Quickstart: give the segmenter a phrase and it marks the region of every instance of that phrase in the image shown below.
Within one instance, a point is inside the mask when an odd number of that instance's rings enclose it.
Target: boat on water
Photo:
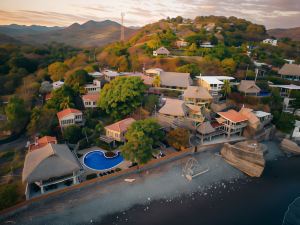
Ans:
[[[255,141],[243,141],[232,145],[226,142],[221,150],[221,154],[225,161],[231,165],[252,177],[260,177],[263,172],[265,166],[265,162],[264,155],[267,151],[267,146],[263,144],[259,143]]]

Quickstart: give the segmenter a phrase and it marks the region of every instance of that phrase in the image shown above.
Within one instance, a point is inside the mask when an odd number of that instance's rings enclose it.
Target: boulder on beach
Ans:
[[[233,145],[229,144],[230,143],[225,143],[221,151],[221,155],[225,160],[227,162],[231,165],[252,177],[260,177],[264,169],[265,165],[264,153],[267,149],[266,145],[259,143],[255,141],[242,141],[244,142],[239,142]]]

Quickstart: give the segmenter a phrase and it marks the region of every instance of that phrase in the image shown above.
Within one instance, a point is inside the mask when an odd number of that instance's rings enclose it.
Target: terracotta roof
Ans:
[[[168,72],[161,72],[160,75],[161,85],[164,86],[177,87],[186,88],[191,85],[192,81],[189,73]]]
[[[289,75],[300,76],[300,65],[294,64],[285,64],[278,72],[279,74],[284,75]]]
[[[98,93],[93,93],[89,94],[86,94],[82,96],[82,99],[85,101],[90,101],[97,102],[100,96],[100,94]]]
[[[188,86],[188,87],[184,92],[183,96],[186,98],[194,98],[199,99],[208,100],[212,99],[212,97],[206,89],[202,87],[196,86]]]
[[[185,116],[185,107],[184,102],[183,100],[173,99],[167,98],[166,101],[165,105],[159,110],[159,113],[162,114],[174,116]]]
[[[112,131],[121,132],[119,133],[127,131],[128,127],[134,122],[135,122],[135,119],[131,118],[127,118],[123,120],[122,120],[110,125],[106,126],[105,129],[114,130]]]
[[[48,180],[49,178],[58,177],[65,175],[71,174],[72,172],[76,172],[80,170],[80,165],[78,161],[70,150],[67,145],[63,144],[48,144],[36,151],[29,152],[25,157],[24,166],[22,174],[22,181],[25,182],[32,183],[38,181],[44,180]]]
[[[247,117],[240,113],[234,110],[230,110],[226,112],[221,112],[217,113],[222,117],[225,118],[225,119],[235,123],[246,121],[248,120]]]
[[[156,52],[158,54],[170,54],[169,50],[168,49],[164,47],[161,47],[157,49]]]
[[[64,110],[63,110],[57,113],[57,116],[59,120],[60,120],[66,116],[70,115],[71,114],[81,114],[83,113],[79,110],[71,108],[69,108]]]
[[[241,80],[240,84],[238,85],[238,89],[240,92],[249,93],[257,93],[261,91],[261,90],[255,83],[255,81],[251,80]]]
[[[55,137],[49,136],[45,136],[41,138],[40,137],[37,141],[36,139],[36,143],[30,145],[29,147],[29,151],[33,151],[34,150],[39,149],[48,144],[48,143],[57,144],[57,138]]]

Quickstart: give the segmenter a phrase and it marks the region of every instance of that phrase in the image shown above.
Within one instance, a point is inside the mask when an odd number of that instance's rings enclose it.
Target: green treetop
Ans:
[[[141,106],[141,105],[146,87],[140,77],[118,77],[112,81],[104,86],[100,93],[100,99],[97,105],[108,114],[112,116],[112,117],[116,119],[120,119],[133,112],[137,107]]]

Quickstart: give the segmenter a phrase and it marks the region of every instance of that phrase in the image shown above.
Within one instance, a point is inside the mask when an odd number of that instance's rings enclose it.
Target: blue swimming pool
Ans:
[[[105,156],[104,152],[100,150],[93,150],[95,151],[88,152],[88,153],[84,155],[83,160],[84,165],[88,168],[93,170],[100,171],[107,170],[111,169],[115,167],[124,161],[124,159],[119,152],[113,157],[109,158]]]

